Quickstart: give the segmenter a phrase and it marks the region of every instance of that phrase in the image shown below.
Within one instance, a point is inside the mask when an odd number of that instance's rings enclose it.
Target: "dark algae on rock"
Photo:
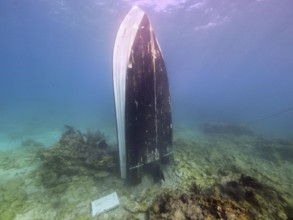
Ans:
[[[94,176],[98,171],[113,171],[116,169],[116,165],[114,161],[114,156],[107,152],[108,145],[103,134],[98,129],[97,131],[89,130],[84,134],[70,126],[66,126],[66,130],[59,141],[52,147],[48,148],[44,148],[39,151],[38,156],[43,161],[42,167],[44,171],[42,177],[43,183],[46,187],[52,184],[58,184],[58,180],[64,178],[64,176],[81,175],[90,175]]]
[[[187,192],[183,192],[179,190],[169,191],[163,193],[157,197],[148,212],[148,218],[153,220],[156,219],[172,219],[180,220],[191,219],[195,220],[200,219],[205,220],[228,219],[226,220],[271,219],[290,219],[288,210],[291,210],[285,199],[282,198],[274,189],[259,182],[254,178],[242,174],[238,180],[226,180],[208,189],[204,190],[199,187],[194,183]]]
[[[235,201],[222,199],[222,198],[216,195],[213,195],[208,192],[204,192],[200,193],[199,192],[196,187],[193,186],[189,192],[182,193],[173,191],[164,193],[157,198],[149,210],[148,215],[149,219],[174,219],[178,220],[193,219],[193,220],[200,219],[239,219],[241,220],[250,219],[248,214],[246,210],[237,204]],[[196,189],[195,191],[192,190]]]

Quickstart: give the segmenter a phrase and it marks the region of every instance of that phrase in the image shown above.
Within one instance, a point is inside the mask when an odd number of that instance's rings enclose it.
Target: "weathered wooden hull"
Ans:
[[[121,176],[132,182],[139,182],[141,178],[141,171],[144,165],[159,161],[167,161],[172,153],[172,128],[171,105],[167,72],[161,51],[150,23],[145,13],[138,8],[133,8],[125,18],[120,26],[116,39],[114,51],[113,68],[114,89],[115,99],[120,162]],[[127,51],[124,54],[121,50]],[[124,45],[128,45],[128,48]]]

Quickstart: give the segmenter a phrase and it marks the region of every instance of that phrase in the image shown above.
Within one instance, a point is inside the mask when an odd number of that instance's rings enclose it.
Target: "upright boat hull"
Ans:
[[[162,54],[151,25],[145,13],[137,7],[133,7],[121,24],[116,37],[113,59],[113,78],[117,125],[121,177],[127,179],[132,182],[139,182],[141,178],[141,171],[144,165],[160,161],[167,162],[172,153],[172,128],[171,105],[167,73]]]

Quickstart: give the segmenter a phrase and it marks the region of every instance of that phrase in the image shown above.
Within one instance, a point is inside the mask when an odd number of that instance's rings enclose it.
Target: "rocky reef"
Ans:
[[[89,130],[84,134],[70,126],[66,126],[66,130],[59,141],[53,147],[47,148],[42,148],[38,153],[38,157],[43,161],[42,165],[43,171],[42,178],[44,186],[49,186],[53,184],[58,184],[58,180],[59,180],[67,176],[80,175],[78,176],[86,175],[97,176],[97,179],[101,173],[105,173],[115,171],[116,166],[114,156],[107,152],[108,145],[103,134],[98,129],[97,131]]]
[[[18,150],[0,151],[0,219],[10,220],[29,219],[62,219],[66,220],[113,219],[145,220],[150,219],[262,219],[278,219],[282,220],[293,219],[292,155],[293,141],[261,136],[256,134],[252,135],[244,134],[237,135],[232,132],[206,133],[195,130],[186,130],[186,136],[175,135],[174,146],[174,160],[167,166],[161,166],[165,180],[160,183],[155,182],[150,174],[145,173],[142,183],[134,187],[130,187],[118,176],[117,155],[110,153],[114,146],[109,145],[103,134],[97,130],[79,131],[68,125],[58,142],[50,147],[29,138],[23,139]],[[90,214],[90,202],[113,192],[117,192],[120,202],[120,207],[92,218]]]
[[[213,135],[206,139],[197,138],[196,141],[188,140],[179,138],[174,141],[174,162],[172,166],[173,173],[169,174],[173,182],[177,182],[178,189],[166,190],[158,196],[148,210],[148,219],[273,219],[292,219],[292,201],[291,197],[288,193],[291,187],[283,177],[276,171],[284,172],[292,166],[289,161],[285,164],[280,162],[278,167],[274,166],[273,160],[262,160],[264,151],[272,148],[278,157],[276,160],[287,161],[281,156],[284,150],[290,154],[291,145],[290,141],[272,139],[254,135],[244,132],[241,136],[233,134],[224,135],[224,136]]]
[[[190,186],[189,190],[183,192],[179,190],[175,191],[170,191],[163,193],[157,197],[153,204],[148,211],[148,219],[172,219],[176,220],[195,219],[206,219],[210,220],[217,219],[238,220],[259,219],[287,219],[287,214],[289,207],[285,199],[278,195],[276,191],[268,186],[262,184],[252,177],[244,175],[241,175],[239,179],[237,180],[226,179],[212,187],[204,190],[194,183]]]

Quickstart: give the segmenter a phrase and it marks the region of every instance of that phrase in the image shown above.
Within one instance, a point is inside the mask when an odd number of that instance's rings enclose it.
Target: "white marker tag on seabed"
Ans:
[[[120,204],[118,196],[116,192],[114,192],[106,196],[91,202],[92,212],[92,217],[93,217],[98,214],[100,214],[104,212],[108,211],[115,208],[119,206]]]

